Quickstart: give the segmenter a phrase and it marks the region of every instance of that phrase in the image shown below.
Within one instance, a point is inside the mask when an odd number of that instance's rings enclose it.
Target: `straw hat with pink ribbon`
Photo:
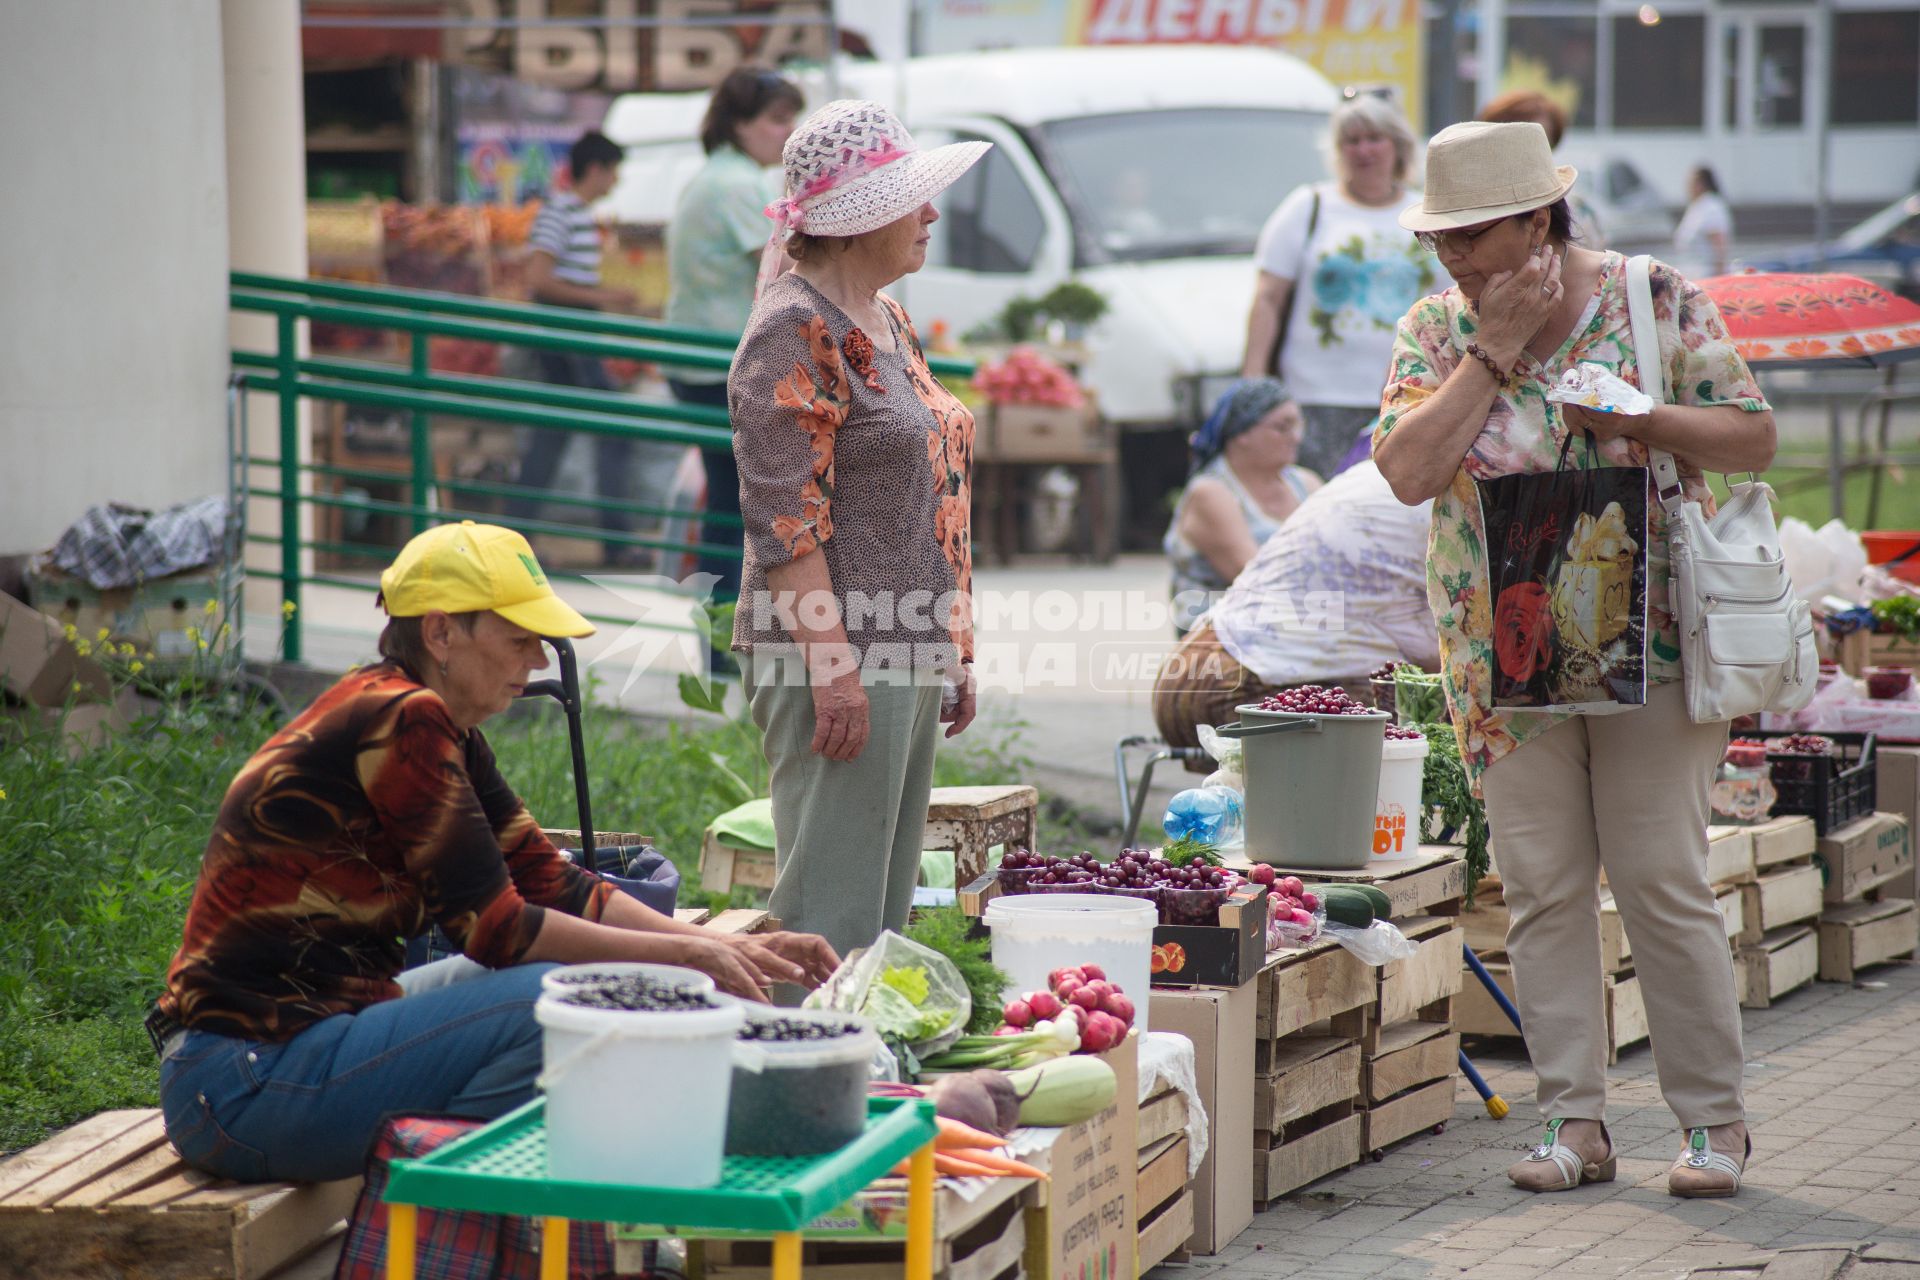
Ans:
[[[791,231],[816,236],[853,236],[876,230],[914,212],[964,174],[992,145],[986,141],[964,141],[920,151],[896,116],[877,102],[841,99],[824,105],[805,120],[788,139],[783,150],[786,195],[764,210],[775,224],[761,266],[760,289],[777,274],[785,242]]]

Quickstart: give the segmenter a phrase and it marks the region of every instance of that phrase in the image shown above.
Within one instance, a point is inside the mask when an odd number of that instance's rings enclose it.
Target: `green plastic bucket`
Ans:
[[[1244,756],[1246,851],[1252,860],[1287,868],[1362,870],[1371,858],[1387,714],[1382,711],[1343,717],[1263,710],[1256,704],[1238,705],[1239,725],[1222,727],[1220,733],[1242,740]]]

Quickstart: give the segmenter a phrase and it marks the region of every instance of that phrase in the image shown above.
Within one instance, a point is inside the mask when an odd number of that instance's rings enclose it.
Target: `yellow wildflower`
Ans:
[[[71,692],[76,695],[80,694],[84,692],[84,684],[77,680],[72,683]]]
[[[77,640],[78,636],[77,626],[70,623],[65,625],[63,632],[65,639],[70,642]]]
[[[108,641],[111,635],[110,628],[102,627],[97,632],[95,636],[95,642],[100,643]]]
[[[194,626],[188,626],[185,630],[185,634],[189,642],[197,644],[200,640],[200,632],[198,627]]]
[[[209,615],[214,614],[217,610],[217,600],[210,599],[205,602],[204,608],[204,612]]]
[[[0,788],[0,801],[5,801],[7,798],[7,794],[4,788]]]
[[[291,619],[297,611],[297,607],[296,603],[290,600],[283,601],[282,610],[283,619]]]
[[[142,661],[135,660],[130,664],[129,671],[130,674],[137,675],[145,669],[145,665]]]
[[[223,640],[229,637],[232,631],[231,624],[227,623],[222,623],[218,633],[218,638]]]
[[[74,640],[74,647],[77,654],[82,657],[90,656],[92,652],[92,647],[90,643],[84,639]]]

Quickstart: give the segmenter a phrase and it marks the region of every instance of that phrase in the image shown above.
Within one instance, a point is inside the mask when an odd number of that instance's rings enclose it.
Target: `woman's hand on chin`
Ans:
[[[1478,300],[1481,345],[1497,360],[1510,367],[1564,299],[1561,277],[1564,256],[1543,245],[1516,270],[1496,273],[1489,278]]]

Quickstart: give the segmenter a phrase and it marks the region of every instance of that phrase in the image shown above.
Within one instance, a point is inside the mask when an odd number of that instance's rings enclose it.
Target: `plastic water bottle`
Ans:
[[[1240,792],[1228,787],[1213,785],[1183,790],[1172,798],[1163,817],[1163,827],[1170,840],[1188,836],[1219,847],[1232,848],[1242,844],[1244,833],[1244,805]]]

